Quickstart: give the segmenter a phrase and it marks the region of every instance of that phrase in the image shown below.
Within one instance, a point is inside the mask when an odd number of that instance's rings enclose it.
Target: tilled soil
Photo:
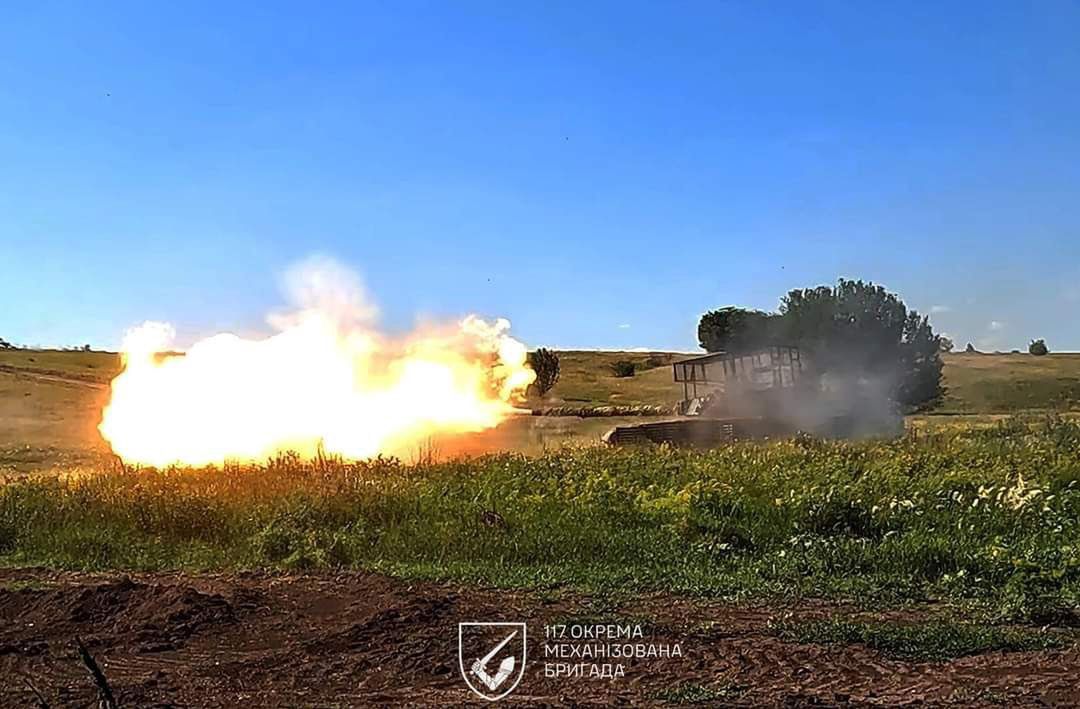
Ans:
[[[432,583],[409,583],[375,574],[80,574],[30,570],[0,570],[0,707],[38,706],[31,685],[54,707],[97,706],[97,692],[85,666],[78,660],[75,637],[80,637],[106,675],[121,707],[268,707],[435,706],[484,704],[468,690],[458,669],[458,622],[521,621],[528,623],[528,657],[523,680],[502,704],[536,706],[658,705],[694,698],[694,686],[713,689],[703,700],[708,706],[852,706],[945,705],[1080,706],[1080,653],[1077,649],[987,654],[934,663],[898,662],[861,645],[831,646],[784,642],[769,627],[778,617],[808,619],[852,612],[844,607],[808,602],[783,608],[733,605],[678,597],[648,596],[610,608],[598,608],[594,600],[569,593],[510,592]],[[545,627],[587,620],[642,624],[646,643],[681,647],[681,657],[635,659],[625,663],[625,677],[545,677]]]

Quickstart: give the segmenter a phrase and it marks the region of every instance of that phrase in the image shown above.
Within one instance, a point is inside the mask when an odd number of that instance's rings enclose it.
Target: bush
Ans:
[[[1031,342],[1029,346],[1029,353],[1033,355],[1040,356],[1047,355],[1049,351],[1044,339],[1036,339]]]
[[[333,528],[326,524],[327,520],[308,519],[291,511],[271,519],[265,527],[254,535],[254,548],[260,560],[271,565],[279,565],[285,568],[298,570],[322,567],[338,567],[347,565],[351,560],[346,530]]]
[[[634,377],[636,370],[636,365],[634,362],[627,360],[620,360],[609,365],[609,367],[615,377],[619,378]]]
[[[560,365],[558,356],[553,352],[544,348],[540,348],[536,351],[529,354],[528,363],[537,375],[532,387],[537,395],[542,396],[552,388],[558,380],[560,373]]]
[[[673,362],[673,356],[670,354],[655,354],[649,356],[644,363],[644,369],[653,369],[668,365]]]
[[[1004,586],[998,608],[999,617],[1003,620],[1029,622],[1044,624],[1067,623],[1072,620],[1072,611],[1063,600],[1064,587],[1069,578],[1069,569],[1046,570],[1030,562],[1014,562],[1016,569]]]
[[[965,348],[965,352],[970,354],[977,353],[977,351],[973,344],[969,342]]]

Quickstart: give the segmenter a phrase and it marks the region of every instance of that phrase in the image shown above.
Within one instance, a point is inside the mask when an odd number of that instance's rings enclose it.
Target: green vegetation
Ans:
[[[1015,413],[1029,410],[1058,411],[1080,410],[1080,354],[1052,354],[1041,357],[1026,355],[956,353],[944,355],[943,377],[946,395],[941,405],[929,412],[982,414]],[[561,377],[550,393],[551,400],[588,405],[631,404],[672,404],[682,398],[682,386],[673,382],[671,367],[660,364],[661,353],[578,352],[560,352]],[[635,361],[637,372],[634,377],[620,378],[613,376],[610,366],[618,360]],[[671,360],[676,361],[691,355],[673,354]]]
[[[532,385],[532,391],[539,396],[545,395],[558,381],[560,372],[559,357],[552,351],[544,348],[540,348],[534,352],[528,354],[528,363],[536,375],[536,379]]]
[[[1029,354],[1037,356],[1043,356],[1048,354],[1049,350],[1044,339],[1037,339],[1031,341],[1028,348]]]
[[[737,700],[742,696],[743,692],[737,688],[729,687],[714,687],[693,683],[685,683],[658,693],[653,698],[667,703],[680,705],[697,704],[711,704],[715,702]]]
[[[774,344],[779,344],[784,335],[777,314],[731,306],[727,306],[704,314],[699,321],[698,332],[699,346],[709,352],[739,352],[756,349]]]
[[[775,630],[782,638],[803,643],[828,644],[863,644],[893,658],[921,661],[938,661],[995,651],[1015,652],[1060,648],[1064,643],[1060,636],[1047,631],[1024,628],[1013,628],[964,622],[928,621],[913,623],[897,623],[830,618],[832,619],[798,623],[784,622],[776,625]]]
[[[400,575],[541,588],[564,584],[598,591],[651,589],[729,597],[814,596],[894,603],[938,599],[976,607],[993,619],[1044,621],[1065,618],[1080,601],[1080,425],[1054,418],[1036,422],[1009,420],[985,429],[913,434],[899,440],[851,443],[801,439],[736,445],[711,451],[586,448],[531,458],[508,454],[437,464],[407,465],[390,459],[348,464],[329,460],[303,463],[287,455],[261,466],[231,465],[223,469],[121,470],[43,474],[13,480],[0,489],[0,562],[10,565],[40,564],[73,569],[130,569],[347,566],[380,570]],[[487,525],[490,511],[505,524]]]
[[[618,360],[610,365],[610,369],[614,377],[618,378],[633,377],[635,374],[638,364],[633,361],[623,359],[625,360]]]
[[[938,411],[972,413],[1010,413],[1028,410],[1053,410],[1057,411],[1080,410],[1080,354],[1050,354],[1043,356],[997,354],[957,354],[946,357],[945,378],[947,394]]]
[[[792,290],[782,298],[778,312],[772,313],[729,307],[705,313],[699,322],[698,334],[700,345],[708,351],[742,352],[770,345],[797,345],[817,372],[829,376],[833,382],[846,381],[850,386],[865,379],[887,388],[890,398],[913,410],[925,410],[938,403],[942,396],[942,341],[933,331],[927,318],[909,310],[900,299],[880,286],[857,280],[840,279],[836,285]]]
[[[670,356],[674,362],[692,355],[685,354],[636,352],[562,351],[558,353],[560,360],[560,378],[547,397],[555,402],[584,405],[645,404],[671,405],[682,398],[682,387],[674,382],[670,361],[666,366],[658,363]],[[616,362],[623,360],[633,362],[637,372],[634,377],[615,377],[611,367]]]

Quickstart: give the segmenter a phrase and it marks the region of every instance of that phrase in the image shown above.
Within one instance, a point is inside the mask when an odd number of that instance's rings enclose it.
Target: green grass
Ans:
[[[673,371],[670,363],[691,356],[667,353],[573,351],[560,351],[560,379],[545,398],[545,402],[590,405],[672,404],[682,398],[682,386],[673,382]],[[616,377],[610,367],[621,360],[633,362],[638,369],[633,377]]]
[[[38,591],[50,588],[50,584],[44,581],[33,579],[17,580],[0,583],[0,589],[10,592],[29,591]]]
[[[708,686],[696,683],[686,683],[656,693],[652,698],[671,704],[681,705],[706,704],[722,701],[732,701],[740,698],[743,692],[737,688],[724,686],[720,687]]]
[[[1055,649],[1062,647],[1065,643],[1060,635],[1048,631],[1028,628],[1013,628],[963,622],[937,621],[910,623],[894,623],[879,621],[861,621],[833,618],[833,619],[796,623],[789,622],[779,624],[773,629],[784,639],[802,643],[850,645],[858,643],[870,647],[891,658],[920,661],[939,661],[996,651],[1015,652]]]
[[[1038,357],[1025,354],[984,355],[980,354],[954,354],[945,357],[945,382],[948,392],[940,411],[978,413],[1008,413],[1033,409],[1080,410],[1080,354],[1065,354],[1054,354]]]
[[[409,465],[391,460],[304,463],[286,456],[260,466],[162,470],[96,470],[19,477],[0,488],[0,563],[80,569],[197,569],[346,567],[379,570],[402,576],[535,588],[569,586],[602,593],[658,590],[732,598],[812,596],[851,599],[879,605],[938,599],[973,607],[993,619],[1050,622],[1068,620],[1080,597],[1080,425],[1056,418],[1029,424],[1011,421],[985,429],[910,436],[895,441],[843,442],[800,440],[740,444],[712,451],[592,448],[562,451],[532,458],[509,454],[437,464]],[[506,524],[485,525],[483,512],[496,511]]]

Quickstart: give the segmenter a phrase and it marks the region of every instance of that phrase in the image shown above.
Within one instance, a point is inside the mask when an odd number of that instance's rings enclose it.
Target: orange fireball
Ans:
[[[341,318],[341,307],[324,307],[324,273],[316,271],[314,298],[297,313],[282,319],[283,331],[263,339],[247,339],[224,333],[197,342],[181,356],[162,356],[171,346],[172,328],[159,323],[148,323],[128,334],[123,347],[124,369],[112,382],[112,390],[99,429],[116,454],[127,462],[161,466],[177,463],[197,465],[260,460],[288,450],[309,458],[322,451],[352,459],[414,452],[433,434],[473,432],[491,428],[515,411],[514,403],[536,377],[526,362],[526,347],[508,335],[509,324],[505,319],[490,323],[472,316],[451,327],[430,327],[399,340],[383,337],[372,329]],[[337,306],[358,300],[354,294],[332,300]]]

